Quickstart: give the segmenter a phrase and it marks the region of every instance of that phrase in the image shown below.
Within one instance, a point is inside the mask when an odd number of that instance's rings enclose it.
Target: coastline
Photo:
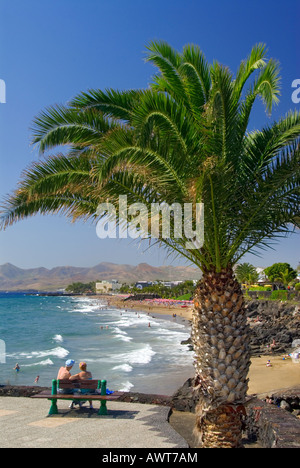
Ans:
[[[258,394],[256,395],[271,393],[300,384],[300,364],[293,363],[291,358],[286,354],[251,356],[251,364],[249,372],[249,386],[248,395]],[[173,314],[176,314],[176,321],[183,324],[187,329],[191,329],[192,311],[192,306],[182,307],[178,304],[164,304],[147,301],[136,301],[130,300],[124,301],[124,295],[90,295],[86,297],[105,303],[110,304],[113,308],[130,310],[136,313],[148,314],[153,317],[173,321]],[[180,375],[177,382],[172,383],[170,391],[165,393],[172,395],[172,389],[178,389],[188,378],[193,377],[194,373],[192,368],[191,372],[187,371],[185,375]],[[271,367],[267,367],[267,360],[271,360]],[[174,379],[178,379],[175,375]]]
[[[271,394],[277,391],[295,386],[300,384],[300,364],[293,363],[291,358],[285,354],[280,355],[266,355],[259,357],[256,356],[251,358],[251,364],[249,372],[249,386],[248,395],[260,395]],[[139,311],[153,315],[157,314],[167,319],[171,319],[174,314],[184,322],[191,324],[192,316],[192,306],[183,308],[179,305],[163,305],[152,302],[140,301],[132,301],[128,300],[124,302],[124,296],[118,295],[96,295],[92,297],[104,300],[114,307],[118,308],[122,308]],[[268,360],[270,359],[271,367],[267,367]]]
[[[152,302],[144,301],[146,300],[140,301],[128,300],[124,301],[124,296],[120,295],[102,295],[94,295],[89,297],[100,300],[104,300],[110,305],[116,308],[123,308],[131,310],[140,311],[146,313],[155,313],[163,316],[164,315],[172,318],[173,314],[176,314],[176,316],[184,320],[191,321],[192,319],[192,306],[183,307],[178,304],[168,304],[164,305]]]
[[[40,386],[51,386],[51,381],[57,374],[57,370],[66,360],[68,355],[78,363],[83,360],[87,362],[93,375],[107,379],[111,390],[133,390],[141,392],[172,395],[193,373],[193,358],[189,351],[189,347],[181,344],[183,340],[187,340],[190,335],[190,327],[188,322],[181,322],[181,318],[173,318],[167,315],[155,314],[155,319],[140,307],[135,310],[128,309],[125,314],[124,303],[120,304],[121,309],[112,304],[108,307],[106,298],[96,295],[83,295],[64,298],[62,294],[51,297],[26,296],[22,293],[16,296],[10,295],[1,300],[0,316],[3,321],[10,311],[16,311],[8,322],[5,338],[7,351],[5,365],[1,366],[1,384],[24,385],[32,385],[38,374]],[[22,372],[17,372],[13,369],[18,361]],[[30,340],[33,327],[39,330]]]
[[[250,404],[257,405],[265,405],[264,401],[267,397],[293,387],[300,386],[300,364],[293,363],[291,359],[280,355],[265,356],[259,357],[252,357],[249,375],[249,386],[248,395]],[[192,317],[192,306],[182,307],[178,304],[166,304],[144,301],[124,301],[124,296],[118,295],[90,295],[89,298],[117,309],[126,309],[135,313],[148,314],[152,317],[183,323],[185,327],[190,328]],[[123,405],[130,403],[135,404],[157,405],[169,408],[168,422],[173,429],[184,438],[191,448],[195,447],[193,436],[193,430],[195,422],[195,414],[186,410],[182,411],[173,408],[172,397],[173,393],[170,389],[162,394],[146,393],[139,393],[131,391],[125,392],[119,403]],[[0,397],[4,408],[6,408],[6,397],[29,397],[36,393],[50,388],[36,385],[27,386],[7,385],[0,385]],[[174,376],[175,392],[185,383],[187,379],[193,377],[193,369],[185,375]],[[286,428],[286,423],[284,419],[285,413],[279,417],[283,419],[284,431]],[[267,412],[267,424],[273,424]],[[266,366],[268,360],[271,360],[271,367]],[[167,374],[165,379],[170,383]],[[172,315],[176,313],[176,320]],[[159,412],[166,410],[161,408]],[[249,448],[257,448],[250,445]],[[274,409],[272,404],[269,408]]]

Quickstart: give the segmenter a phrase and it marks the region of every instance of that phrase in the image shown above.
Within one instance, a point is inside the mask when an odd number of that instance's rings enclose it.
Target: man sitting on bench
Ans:
[[[70,359],[66,361],[65,366],[66,367],[61,367],[58,372],[57,379],[58,380],[71,379],[71,375],[70,371],[74,365],[75,361],[71,359]],[[74,394],[75,391],[77,394],[77,390],[71,389],[59,389],[58,387],[57,391],[61,394]],[[79,404],[80,408],[82,404],[82,402],[77,402],[73,401],[69,406],[69,408],[73,409],[74,405],[75,404]]]
[[[66,367],[61,367],[58,372],[57,379],[58,380],[70,379],[71,378],[71,374],[70,371],[74,365],[75,363],[75,361],[71,359],[70,359],[66,361],[65,366]],[[67,394],[73,393],[73,390],[71,389],[62,389],[58,390],[58,393],[62,393]]]

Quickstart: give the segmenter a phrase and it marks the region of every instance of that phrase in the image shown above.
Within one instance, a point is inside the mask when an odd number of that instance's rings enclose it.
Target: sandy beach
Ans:
[[[263,396],[266,394],[272,395],[271,394],[281,390],[300,385],[300,364],[295,364],[290,357],[285,357],[284,361],[282,356],[263,356],[252,358],[249,374],[249,387],[248,394],[255,394]],[[270,360],[271,367],[266,367],[267,360]]]
[[[128,300],[124,301],[124,297],[117,295],[99,295],[94,297],[99,299],[103,299],[113,306],[117,308],[122,308],[146,312],[147,313],[165,315],[171,315],[176,314],[177,316],[187,320],[192,320],[192,306],[189,305],[187,306],[180,304],[171,304],[166,301],[165,303],[145,300],[144,301]]]
[[[271,394],[277,391],[295,386],[300,384],[300,363],[296,365],[288,355],[271,356],[252,357],[249,375],[249,386],[248,395],[254,394],[261,395]],[[192,321],[192,306],[183,307],[179,304],[167,304],[156,303],[152,301],[136,301],[130,300],[124,301],[124,297],[117,295],[107,295],[109,296],[100,295],[95,297],[106,300],[111,305],[118,308],[124,308],[148,313],[154,316],[156,314],[170,316],[174,314],[179,317],[188,321]],[[271,367],[267,367],[267,360],[270,360]]]

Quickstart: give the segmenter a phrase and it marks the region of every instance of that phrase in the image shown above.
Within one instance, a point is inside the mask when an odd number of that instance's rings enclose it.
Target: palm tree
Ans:
[[[271,282],[277,284],[275,283],[283,284],[285,287],[297,277],[297,271],[292,268],[290,264],[286,263],[276,263],[271,266],[266,268],[265,268],[264,272],[270,280]]]
[[[254,266],[249,263],[242,263],[237,266],[235,270],[235,274],[237,279],[240,283],[244,283],[249,284],[254,283],[258,281],[259,275],[256,270]]]
[[[148,90],[110,91],[92,90],[78,95],[66,106],[56,105],[45,110],[34,120],[33,143],[37,144],[41,153],[46,155],[63,145],[64,152],[35,163],[24,174],[17,190],[4,201],[2,228],[32,214],[61,212],[75,220],[80,219],[97,221],[97,206],[101,201],[115,204],[119,223],[123,224],[122,215],[117,208],[119,195],[127,195],[129,203],[141,202],[148,207],[155,203],[194,203],[205,203],[204,242],[201,248],[187,248],[185,235],[178,239],[172,231],[167,239],[160,235],[156,241],[170,251],[183,256],[202,271],[202,277],[195,290],[192,334],[195,356],[195,391],[199,397],[195,430],[201,447],[238,447],[241,443],[241,431],[250,362],[250,341],[241,286],[234,276],[233,267],[247,252],[256,252],[255,248],[266,248],[273,237],[287,235],[299,222],[299,154],[300,115],[295,111],[261,130],[249,131],[249,120],[256,98],[261,98],[268,113],[278,101],[279,91],[278,62],[267,58],[267,48],[261,44],[254,46],[249,55],[240,65],[235,76],[224,66],[216,62],[209,64],[198,46],[186,45],[180,53],[164,42],[151,42],[147,48],[147,58],[158,70]]]

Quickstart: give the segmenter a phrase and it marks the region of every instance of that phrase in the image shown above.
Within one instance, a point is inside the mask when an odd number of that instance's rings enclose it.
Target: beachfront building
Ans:
[[[269,283],[268,279],[265,274],[264,272],[264,268],[260,267],[257,267],[256,269],[256,273],[257,272],[259,276],[258,281],[259,284],[265,283]]]
[[[122,285],[116,280],[107,281],[103,280],[104,281],[96,282],[96,294],[103,294],[117,291],[118,290],[119,290]]]
[[[147,287],[154,285],[160,285],[169,288],[171,288],[180,284],[184,282],[181,280],[177,281],[153,281],[155,282],[147,281],[139,281],[135,283],[135,288],[136,288],[141,290]]]
[[[162,285],[166,287],[171,288],[177,286],[182,283],[184,282],[182,281],[164,281],[160,283],[162,284]]]
[[[144,289],[146,287],[152,286],[153,283],[148,281],[139,281],[135,283],[135,288],[139,289],[140,290]]]
[[[96,282],[96,294],[102,294],[107,293],[112,291],[112,283],[107,281],[99,281],[101,282]]]

